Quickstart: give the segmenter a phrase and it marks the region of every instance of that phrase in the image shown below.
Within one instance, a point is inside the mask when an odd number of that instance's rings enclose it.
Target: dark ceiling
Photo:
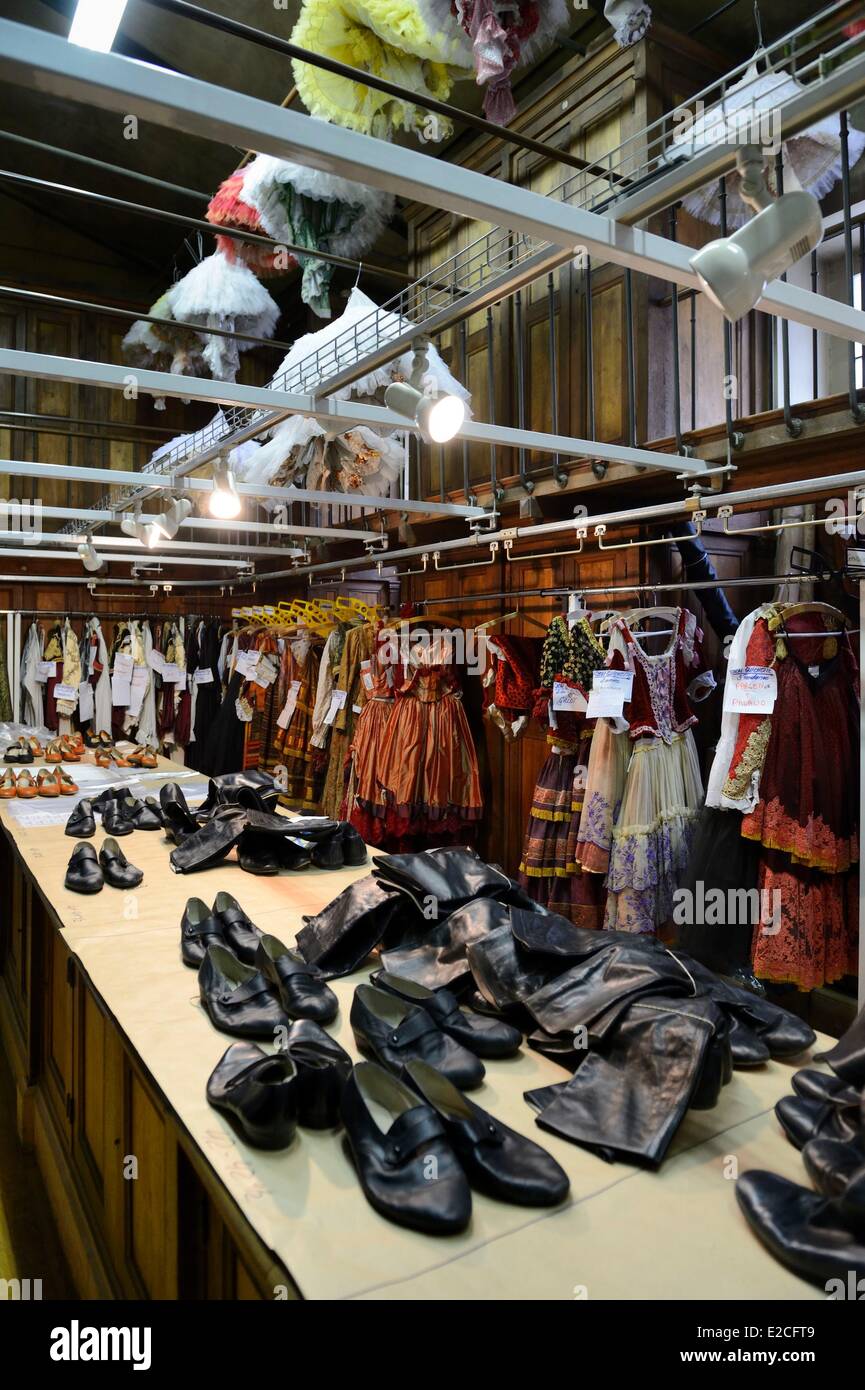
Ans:
[[[240,151],[151,125],[140,127],[138,140],[124,140],[122,120],[108,113],[12,87],[0,88],[0,168],[77,186],[200,217],[213,190],[236,166]],[[2,216],[47,217],[78,244],[84,239],[127,273],[128,289],[114,296],[140,307],[155,298],[177,273],[184,273],[193,264],[180,227],[30,188],[5,186],[0,194]],[[131,0],[114,50],[280,104],[292,86],[290,62],[277,54],[158,10],[141,0]],[[756,43],[752,0],[662,0],[653,6],[656,17],[678,32],[696,32],[701,42],[729,57],[730,65],[749,55]],[[272,0],[198,0],[206,8],[289,38],[301,0],[275,6]],[[65,36],[76,0],[0,0],[0,16]],[[807,0],[764,1],[763,30],[767,42],[815,12],[815,5]],[[137,182],[129,177],[77,163],[45,148],[49,144],[168,181],[199,193],[200,200]],[[602,0],[597,0],[585,11],[575,7],[572,42],[587,43],[603,32]],[[399,267],[404,247],[398,223],[376,248],[377,261]],[[451,99],[465,109],[479,110],[480,97],[474,83],[457,85]],[[561,44],[545,63],[548,68],[570,56],[574,49]],[[38,142],[42,148],[20,145],[2,137],[6,130]]]

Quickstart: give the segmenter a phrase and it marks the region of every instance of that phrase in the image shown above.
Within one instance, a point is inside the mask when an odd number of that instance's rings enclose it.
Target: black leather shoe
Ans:
[[[221,921],[201,899],[194,897],[187,901],[181,921],[181,954],[184,964],[197,969],[202,963],[208,946],[213,945],[228,947]]]
[[[731,1014],[730,1019],[729,1039],[733,1066],[740,1068],[763,1065],[770,1060],[771,1055],[768,1046],[758,1035],[738,1017]]]
[[[500,1200],[527,1206],[551,1206],[562,1202],[569,1189],[569,1178],[559,1164],[540,1146],[507,1127],[468,1099],[438,1071],[422,1061],[411,1061],[406,1064],[402,1077],[442,1119],[446,1135],[472,1187]]]
[[[297,1072],[291,1057],[284,1053],[269,1054],[253,1043],[235,1043],[230,1046],[217,1064],[207,1082],[206,1094],[210,1105],[228,1116],[249,1144],[262,1149],[283,1149],[291,1143],[296,1133],[298,1090]]]
[[[106,834],[116,838],[124,837],[132,833],[134,828],[131,822],[127,819],[122,801],[116,794],[106,799],[101,804],[102,825]]]
[[[828,1198],[835,1198],[842,1194],[857,1171],[865,1165],[865,1129],[850,1140],[819,1138],[807,1142],[801,1152],[806,1171],[816,1191]]]
[[[348,1142],[364,1195],[375,1210],[394,1223],[430,1234],[455,1234],[465,1229],[471,1217],[471,1193],[467,1179],[446,1137],[442,1120],[430,1106],[420,1103],[414,1091],[382,1068],[369,1062],[356,1065],[344,1088],[341,1109]]]
[[[294,872],[309,868],[312,862],[312,843],[292,837],[281,837],[278,851],[280,868]]]
[[[273,1039],[277,1028],[289,1029],[289,1020],[265,976],[241,963],[230,951],[220,946],[211,945],[207,949],[199,971],[199,988],[202,1005],[215,1027],[236,1036]]]
[[[239,841],[244,831],[244,814],[243,809],[233,805],[218,808],[210,821],[192,833],[184,833],[169,856],[169,864],[173,871],[179,873],[190,873],[204,870],[222,862]]]
[[[522,1033],[506,1023],[466,1013],[460,1008],[454,995],[446,987],[433,991],[413,981],[380,970],[370,976],[372,984],[407,1003],[421,1007],[431,1016],[440,1029],[477,1056],[487,1058],[500,1058],[514,1055],[522,1044]]]
[[[335,1128],[340,1122],[340,1105],[343,1088],[352,1070],[352,1059],[339,1043],[313,1020],[302,1018],[294,1022],[281,1049],[289,1053],[297,1069],[298,1087],[298,1115],[301,1126],[317,1129]]]
[[[398,1076],[408,1061],[423,1060],[435,1067],[457,1086],[467,1091],[481,1083],[486,1070],[480,1060],[442,1031],[432,1017],[423,1009],[367,984],[356,987],[351,1009],[350,1020],[358,1049]]]
[[[830,1280],[840,1280],[841,1297],[849,1297],[849,1277],[851,1273],[858,1279],[865,1274],[865,1227],[863,1223],[865,1170],[860,1169],[838,1199],[828,1200],[799,1185],[772,1173],[757,1171],[745,1173],[737,1182],[736,1195],[749,1226],[780,1262],[797,1274],[826,1287]]]
[[[64,832],[67,836],[84,839],[94,836],[96,827],[94,812],[90,800],[83,798],[74,807],[66,823]]]
[[[852,1103],[839,1097],[824,1101],[796,1096],[785,1096],[775,1105],[775,1113],[785,1133],[796,1148],[801,1149],[810,1140],[821,1138],[848,1140],[853,1138],[860,1132],[862,1125],[862,1110],[858,1094]]]
[[[144,804],[151,813],[158,821],[160,827],[163,827],[163,814],[159,803],[155,797],[149,796],[145,798]]]
[[[213,904],[212,913],[218,920],[228,948],[246,965],[255,965],[258,945],[262,932],[254,925],[233,896],[223,890],[217,894]]]
[[[99,862],[106,882],[113,887],[121,889],[131,889],[136,887],[142,882],[144,875],[142,870],[129,863],[114,838],[106,838],[99,851]]]
[[[344,867],[343,842],[338,828],[333,834],[316,842],[312,847],[311,858],[314,867],[322,869],[339,869]]]
[[[237,847],[237,857],[242,870],[258,876],[274,876],[280,872],[280,862],[279,837],[253,832],[246,829],[241,837]]]
[[[334,993],[324,982],[315,968],[273,936],[263,934],[259,940],[255,964],[278,991],[285,1011],[291,1018],[308,1018],[322,1024],[333,1021],[338,1009],[338,1000]]]
[[[366,863],[368,859],[366,844],[358,831],[349,822],[342,822],[341,827],[341,843],[343,860],[345,867],[358,867]]]
[[[833,1071],[847,1083],[859,1087],[865,1086],[865,1007],[863,1007],[850,1027],[841,1038],[828,1052],[816,1055],[815,1059],[826,1061]]]
[[[67,889],[84,894],[94,894],[100,891],[104,885],[103,873],[93,846],[87,843],[80,843],[73,851],[69,861],[64,881]]]
[[[814,1067],[797,1071],[791,1079],[793,1090],[800,1097],[825,1102],[842,1098],[851,1102],[856,1100],[858,1095],[857,1090],[832,1073],[820,1071]]]
[[[163,820],[163,826],[167,834],[179,845],[183,838],[196,832],[199,827],[187,804],[184,794],[176,782],[165,783],[160,789],[159,799]]]
[[[138,830],[153,831],[162,829],[163,824],[161,814],[155,811],[143,801],[131,796],[119,796],[118,799],[120,807],[125,819],[133,828]]]

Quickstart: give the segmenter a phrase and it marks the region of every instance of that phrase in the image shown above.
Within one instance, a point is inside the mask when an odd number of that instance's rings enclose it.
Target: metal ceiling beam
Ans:
[[[326,397],[292,395],[264,387],[255,387],[145,370],[132,371],[126,366],[0,348],[0,371],[19,376],[125,390],[134,382],[139,393],[202,400],[214,405],[232,405],[309,416],[341,431],[360,425],[403,429],[417,434],[417,425],[401,419],[385,407]],[[459,438],[468,442],[615,461],[697,475],[706,472],[707,464],[701,459],[549,433],[493,425],[471,420],[463,424]],[[189,466],[197,467],[207,455],[199,452]],[[352,539],[362,539],[370,533],[352,532]],[[212,455],[220,451],[218,443],[206,452]],[[478,512],[476,508],[462,509],[469,516]],[[270,423],[263,420],[257,430],[265,429]]]
[[[258,534],[341,540],[378,540],[381,533],[338,528],[307,526],[291,523],[260,522],[238,519],[224,520],[208,517],[190,516],[181,523],[182,530],[197,529],[218,532],[236,532],[241,535]],[[39,515],[43,518],[69,520],[82,520],[82,509],[39,503]],[[85,520],[102,523],[111,523],[117,519],[117,510],[104,508],[92,508],[83,513]],[[219,545],[207,540],[202,540],[196,543],[202,548],[217,549]],[[141,512],[142,520],[146,522],[155,514]]]
[[[428,155],[369,137],[239,93],[120,57],[77,47],[55,36],[6,20],[0,20],[0,78],[40,91],[125,114],[132,110],[141,118],[213,141],[217,140],[291,160],[483,222],[490,222],[566,248],[584,248],[589,255],[699,291],[699,282],[689,263],[690,249],[654,235]],[[865,312],[775,280],[757,306],[761,310],[854,342],[865,341]],[[834,82],[840,86],[842,73],[849,93],[865,91],[865,54],[840,68]]]
[[[122,487],[129,486],[161,492],[172,489],[208,492],[212,487],[211,479],[183,475],[165,474],[40,463],[40,462],[0,459],[0,476],[25,477],[45,480],[70,481]],[[426,501],[352,493],[348,495],[333,492],[255,484],[237,483],[237,493],[242,496],[280,500],[287,502],[310,502],[324,506],[381,511],[393,510],[435,515],[448,515],[463,518],[480,517],[486,514],[484,508]],[[359,533],[352,531],[353,539]]]
[[[145,546],[136,538],[95,533],[91,539],[97,548],[113,547],[133,551],[135,555],[160,557],[167,556],[172,552],[191,554],[200,551],[238,559],[255,555],[269,557],[273,560],[299,558],[306,553],[296,547],[232,545],[203,541],[162,540],[153,548]],[[45,532],[2,530],[0,534],[0,544],[8,540],[17,540],[25,544],[68,545],[73,547],[82,544],[86,533],[75,534],[64,532]],[[80,519],[88,515],[79,511],[73,514]]]
[[[107,562],[116,562],[137,565],[144,563],[175,566],[229,569],[240,571],[249,569],[248,562],[228,559],[209,559],[205,557],[187,557],[164,555],[159,554],[153,562],[147,562],[146,556],[153,552],[145,552],[142,557],[129,553],[106,553],[100,550],[100,558]],[[0,560],[14,558],[25,558],[54,559],[81,563],[76,551],[29,548],[0,544]],[[25,533],[6,533],[10,534],[27,534]]]

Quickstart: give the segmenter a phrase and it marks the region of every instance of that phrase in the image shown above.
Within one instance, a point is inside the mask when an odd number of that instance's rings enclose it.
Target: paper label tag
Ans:
[[[360,673],[361,681],[366,691],[371,692],[374,686],[374,681],[371,669],[371,664],[369,660],[361,662]]]
[[[724,712],[755,714],[768,714],[773,711],[777,697],[777,677],[774,669],[762,667],[747,667],[730,671],[726,682],[723,706]]]
[[[259,661],[255,673],[255,680],[258,685],[265,689],[275,681],[278,674],[277,667],[268,655],[264,654]]]
[[[633,672],[610,669],[594,670],[592,688],[589,696],[587,714],[588,718],[605,717],[610,718],[621,717],[624,705],[631,697],[633,682]]]
[[[78,704],[79,718],[82,723],[85,723],[93,718],[95,706],[93,689],[89,682],[83,682],[79,685],[78,692]]]
[[[111,678],[112,704],[115,706],[128,706],[131,694],[131,676],[119,676],[115,674]]]
[[[161,674],[165,666],[165,659],[162,653],[154,649],[149,655],[148,660],[150,667]]]
[[[131,678],[134,664],[133,657],[130,653],[116,653],[114,660],[113,675],[120,677],[127,677]]]
[[[209,667],[207,668],[197,668],[194,674],[194,684],[199,685],[213,683],[213,670]]]
[[[287,729],[290,723],[296,708],[300,686],[300,682],[295,680],[290,685],[285,705],[277,720],[277,724],[280,728]]]
[[[324,720],[325,725],[332,725],[337,714],[346,705],[347,693],[345,690],[338,690],[333,692],[330,706]]]
[[[150,678],[148,667],[134,667],[130,684],[129,714],[135,716],[140,713]]]
[[[168,684],[174,684],[179,680],[180,674],[180,670],[176,663],[163,663],[161,673],[163,681]]]
[[[355,704],[352,706],[354,714],[360,714],[362,710],[362,706]]]
[[[47,680],[56,676],[56,662],[52,661],[41,661],[37,662],[36,681],[39,683],[47,682]]]
[[[816,679],[820,674],[820,665],[813,665],[808,667],[809,674]]]
[[[181,693],[186,691],[187,687],[187,672],[183,670],[179,672],[177,681],[175,685],[176,692]]]
[[[587,709],[587,700],[582,692],[563,682],[554,681],[553,688],[552,705],[555,710],[560,712],[565,711],[582,712]]]
[[[54,687],[54,696],[56,700],[78,701],[78,688],[70,685],[59,683]]]
[[[241,674],[244,679],[253,679],[256,671],[261,653],[257,651],[242,651],[238,653],[235,670]]]

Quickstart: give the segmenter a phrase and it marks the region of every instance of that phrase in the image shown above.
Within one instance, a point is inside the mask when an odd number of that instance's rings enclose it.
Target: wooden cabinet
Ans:
[[[137,1057],[130,1053],[116,1025],[63,940],[54,917],[6,836],[0,833],[0,868],[6,883],[0,926],[0,1038],[25,1105],[19,1105],[19,1134],[24,1142],[33,1143],[73,1278],[82,1297],[263,1299],[299,1296],[287,1273],[274,1263],[176,1121]]]

